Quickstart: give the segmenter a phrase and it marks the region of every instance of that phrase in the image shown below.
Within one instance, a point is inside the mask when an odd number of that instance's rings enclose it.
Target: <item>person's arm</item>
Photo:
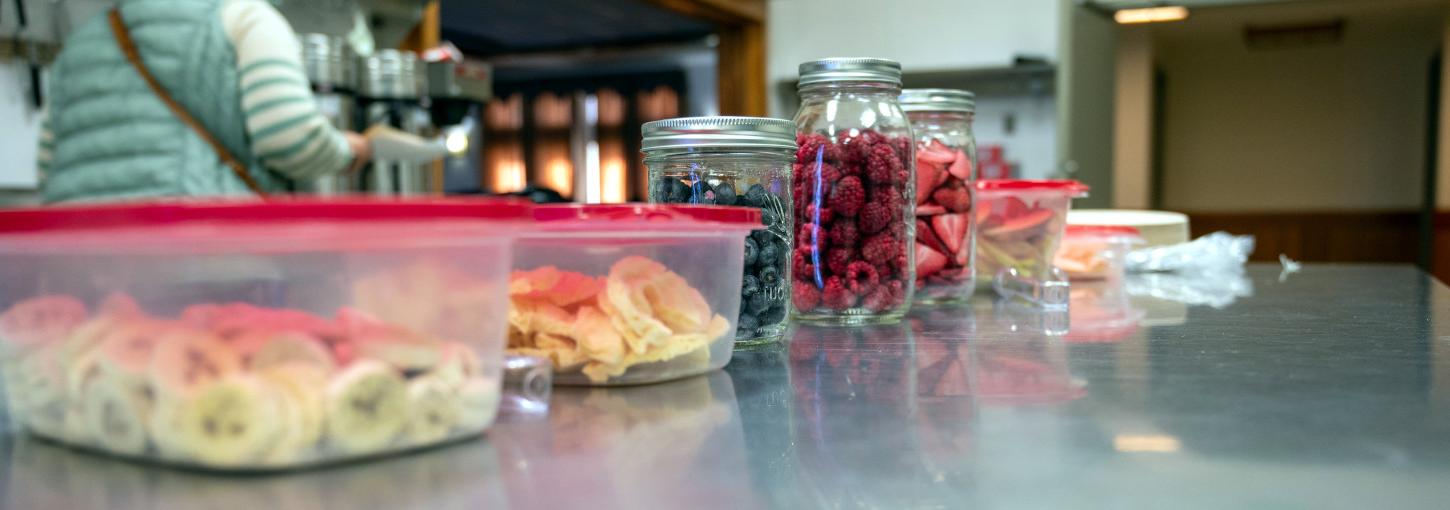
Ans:
[[[264,0],[228,0],[221,12],[223,26],[236,51],[243,112],[253,151],[268,168],[295,179],[307,179],[345,170],[355,162],[365,161],[369,155],[367,141],[354,133],[344,133],[334,128],[318,110],[302,65],[297,37],[281,14]]]

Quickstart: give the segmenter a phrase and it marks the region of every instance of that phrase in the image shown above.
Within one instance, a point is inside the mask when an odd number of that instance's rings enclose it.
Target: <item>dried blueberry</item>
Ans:
[[[743,297],[749,297],[759,292],[760,290],[759,280],[755,276],[746,274],[743,279],[742,289],[741,293]]]
[[[758,259],[758,245],[753,236],[745,238],[745,248],[744,263],[747,268],[756,264]]]
[[[770,306],[772,301],[766,292],[758,292],[747,298],[747,309],[750,314],[759,314],[766,311]]]
[[[758,273],[759,284],[765,288],[772,288],[779,285],[779,271],[774,265],[763,267]]]
[[[763,224],[768,226],[775,225],[780,219],[773,208],[766,207],[761,210],[762,214],[762,220]]]
[[[779,259],[781,248],[780,243],[772,242],[763,243],[759,248],[756,264],[764,266],[773,266]]]
[[[691,193],[690,186],[677,179],[672,179],[668,200],[671,203],[685,203],[690,201]]]
[[[740,334],[752,334],[758,327],[759,323],[757,319],[754,315],[747,313],[742,313],[738,320],[737,329]]]
[[[728,183],[722,183],[714,188],[715,203],[722,205],[734,205],[737,200],[737,194],[733,186]]]
[[[748,190],[746,194],[746,200],[748,205],[756,207],[765,207],[768,203],[769,192],[764,187],[759,184],[753,184]]]
[[[766,229],[762,229],[753,231],[750,236],[755,242],[758,248],[762,248],[775,240],[774,236]]]
[[[766,325],[771,325],[781,322],[785,317],[785,302],[778,302],[758,315],[758,323]]]

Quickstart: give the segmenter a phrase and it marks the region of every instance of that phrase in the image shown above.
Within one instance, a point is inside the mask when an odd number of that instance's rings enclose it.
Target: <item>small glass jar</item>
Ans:
[[[794,169],[795,249],[792,255],[794,317],[805,322],[848,325],[897,322],[908,311],[914,290],[915,184],[912,128],[898,102],[902,74],[898,62],[871,58],[832,58],[800,64],[799,92],[802,104],[795,118],[798,148]]]
[[[966,301],[975,290],[975,216],[973,212],[976,145],[972,129],[975,107],[974,94],[968,91],[949,89],[906,89],[900,96],[901,104],[911,122],[916,141],[916,247],[916,303],[933,304]]]
[[[790,170],[796,149],[794,123],[781,119],[746,117],[696,117],[654,121],[642,125],[642,147],[650,181],[649,200],[656,203],[681,203],[756,207],[761,209],[764,228],[754,232],[746,239],[740,308],[737,322],[736,346],[754,345],[778,341],[785,331],[791,280],[792,214]]]

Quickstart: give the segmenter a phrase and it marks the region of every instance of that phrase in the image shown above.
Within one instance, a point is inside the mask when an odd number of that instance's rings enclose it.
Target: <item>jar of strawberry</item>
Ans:
[[[795,118],[798,148],[793,169],[793,197],[796,233],[792,261],[794,317],[805,322],[836,324],[888,323],[898,321],[908,310],[914,289],[915,185],[912,133],[910,124],[898,101],[902,73],[898,62],[872,58],[832,58],[803,63],[799,67],[800,108]]]
[[[972,130],[975,105],[973,92],[953,89],[906,89],[900,97],[900,103],[911,123],[916,142],[915,158],[916,164],[915,227],[916,303],[933,304],[965,301],[975,291],[973,189],[976,145]]]

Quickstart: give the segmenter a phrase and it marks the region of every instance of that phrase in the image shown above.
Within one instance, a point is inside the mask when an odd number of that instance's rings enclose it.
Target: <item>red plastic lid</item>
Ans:
[[[0,235],[25,233],[69,231],[96,231],[176,226],[199,223],[243,226],[314,221],[345,223],[368,223],[449,219],[470,219],[508,221],[527,221],[531,219],[531,203],[518,199],[454,199],[368,198],[354,197],[341,199],[293,198],[266,201],[244,200],[213,200],[40,207],[8,210],[0,210]]]
[[[1119,225],[1074,225],[1070,224],[1066,226],[1065,234],[1069,236],[1077,235],[1114,236],[1124,236],[1141,237],[1141,232],[1135,227]]]
[[[1058,179],[985,179],[976,181],[976,189],[980,191],[1038,191],[1059,192],[1076,196],[1083,196],[1090,190],[1089,186],[1076,180]]]
[[[583,228],[608,228],[661,230],[715,228],[754,230],[763,227],[761,210],[749,207],[669,204],[629,203],[625,204],[572,204],[542,205],[534,208],[534,218],[543,224],[545,229],[564,228],[575,226]]]

